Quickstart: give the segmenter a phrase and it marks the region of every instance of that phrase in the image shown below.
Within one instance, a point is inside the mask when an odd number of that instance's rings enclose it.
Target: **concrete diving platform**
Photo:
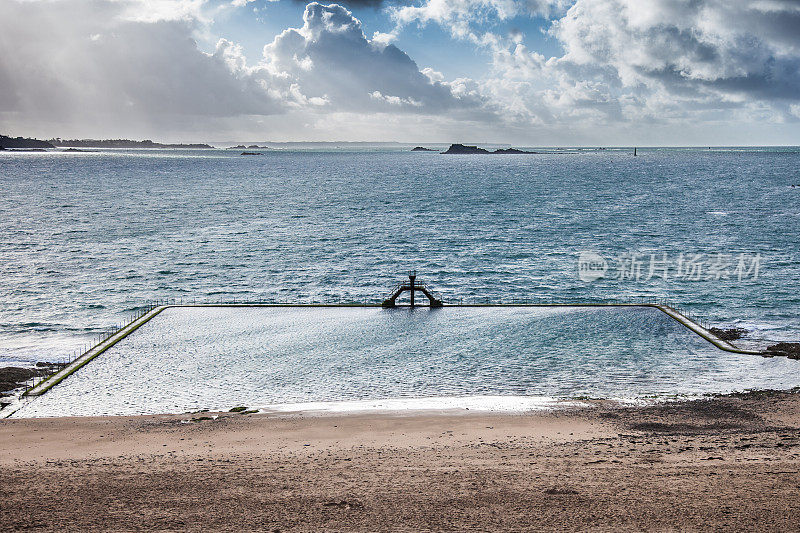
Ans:
[[[411,271],[408,276],[410,282],[398,284],[392,292],[382,303],[382,308],[395,308],[397,299],[405,292],[410,292],[410,306],[415,308],[415,291],[421,292],[428,298],[430,307],[433,308],[443,307],[442,299],[426,286],[416,282],[416,271]]]

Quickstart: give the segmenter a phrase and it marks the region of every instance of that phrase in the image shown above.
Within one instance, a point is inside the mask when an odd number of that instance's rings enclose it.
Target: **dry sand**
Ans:
[[[516,415],[448,413],[329,415],[224,414],[214,420],[198,420],[203,415],[1,420],[0,425],[0,529],[62,530],[415,530],[728,530],[799,531],[800,522],[800,393],[753,393],[701,401],[632,408],[598,405],[588,409]]]

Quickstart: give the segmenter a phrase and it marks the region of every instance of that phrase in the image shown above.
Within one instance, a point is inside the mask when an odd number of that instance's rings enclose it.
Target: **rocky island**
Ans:
[[[498,149],[491,153],[500,154],[536,154],[540,152],[535,152],[525,151],[513,148],[509,148],[505,149]]]
[[[415,152],[433,152],[438,151],[433,149],[427,148],[420,146],[416,146],[410,151]]]
[[[247,146],[243,145],[239,145],[227,148],[225,149],[230,150],[253,149],[271,150],[273,149],[267,146],[260,146],[256,144]]]
[[[451,144],[451,146],[441,154],[536,154],[539,152],[531,152],[519,150],[514,148],[500,149],[490,151],[473,145]]]

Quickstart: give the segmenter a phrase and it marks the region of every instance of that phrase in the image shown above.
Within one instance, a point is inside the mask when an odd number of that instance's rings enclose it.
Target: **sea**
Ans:
[[[313,149],[297,147],[260,151],[261,155],[242,155],[240,150],[112,150],[0,153],[0,366],[30,366],[40,361],[65,361],[154,301],[194,302],[377,303],[412,270],[447,303],[508,303],[667,302],[708,325],[746,329],[743,347],[762,347],[778,341],[800,341],[800,147],[638,148],[575,149],[533,149],[543,153],[519,155],[453,155],[410,151],[410,147],[360,148],[327,146]],[[578,382],[593,371],[566,351],[551,365],[517,365],[490,384],[459,389],[421,387],[417,396],[526,394],[513,382],[546,381],[554,386],[535,390],[537,395],[568,396],[581,387],[558,388],[561,381]],[[369,387],[339,386],[320,394],[275,395],[278,401],[372,400]],[[592,386],[593,395],[624,395],[624,388],[609,377],[607,386]],[[771,371],[747,386],[789,385]],[[458,367],[458,360],[443,358],[435,375]],[[407,396],[410,389],[388,389],[380,397]],[[636,357],[665,357],[653,345]],[[604,357],[610,370],[628,363]],[[497,348],[486,338],[481,357]],[[800,363],[780,370],[799,375]],[[720,365],[708,364],[711,377]],[[463,366],[454,374],[469,375]]]

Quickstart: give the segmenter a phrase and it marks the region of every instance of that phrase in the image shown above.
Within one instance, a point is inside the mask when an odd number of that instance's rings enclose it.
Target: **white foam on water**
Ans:
[[[404,398],[393,398],[389,399],[319,402],[309,402],[278,404],[259,407],[261,411],[276,412],[319,412],[346,413],[380,411],[427,411],[464,410],[490,412],[519,412],[581,407],[589,407],[590,403],[537,396],[488,396],[446,397]]]

